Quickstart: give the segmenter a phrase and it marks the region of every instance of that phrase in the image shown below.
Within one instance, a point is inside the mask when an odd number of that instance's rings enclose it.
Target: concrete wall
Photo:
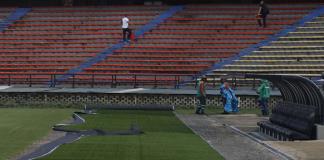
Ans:
[[[196,102],[195,95],[167,94],[132,94],[96,93],[58,93],[36,92],[0,92],[0,103],[31,104],[38,104],[42,103],[47,104],[129,104],[166,104],[173,105],[177,107],[190,107],[195,106]],[[251,95],[239,95],[238,97],[240,100],[240,107],[245,108],[257,108],[257,96]],[[221,106],[221,102],[219,96],[212,95],[207,97],[207,105],[212,106]],[[272,96],[269,104],[272,108],[278,101],[282,101],[280,96]]]

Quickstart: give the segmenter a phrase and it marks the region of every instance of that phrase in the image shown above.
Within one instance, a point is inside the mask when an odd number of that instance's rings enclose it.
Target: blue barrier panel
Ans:
[[[84,69],[89,67],[105,59],[115,51],[122,48],[126,45],[128,45],[127,43],[121,42],[117,44],[116,44],[111,47],[104,50],[104,51],[82,63],[82,64],[77,67],[67,71],[67,73],[60,77],[55,80],[57,82],[50,82],[50,87],[54,86],[56,85],[52,83],[63,81],[69,78],[75,74],[83,71]],[[145,33],[150,31],[166,20],[168,18],[172,16],[183,9],[183,5],[177,5],[179,6],[174,6],[170,8],[151,21],[147,24],[143,26],[139,29],[135,31],[135,38],[137,38],[144,35]]]

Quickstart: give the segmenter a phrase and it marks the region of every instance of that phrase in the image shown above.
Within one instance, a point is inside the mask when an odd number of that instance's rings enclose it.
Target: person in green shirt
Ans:
[[[204,75],[198,83],[197,91],[197,95],[196,95],[199,102],[197,103],[196,112],[194,113],[199,114],[204,114],[204,112],[206,104],[206,85],[207,79]]]
[[[270,96],[270,91],[269,82],[266,80],[261,80],[261,83],[258,89],[257,90],[258,95],[259,93],[259,98],[258,100],[262,115],[265,116],[269,115],[268,107],[268,103]]]

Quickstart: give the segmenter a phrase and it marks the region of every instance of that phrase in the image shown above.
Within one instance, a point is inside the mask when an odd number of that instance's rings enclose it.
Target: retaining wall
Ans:
[[[129,93],[73,93],[51,92],[0,92],[0,103],[31,104],[38,104],[42,103],[47,104],[126,104],[130,105],[135,104],[166,104],[173,105],[177,107],[190,107],[195,106],[197,100],[194,94],[151,94]],[[254,108],[258,107],[256,95],[238,95],[240,102],[240,108]],[[221,106],[220,95],[208,95],[207,98],[207,106]],[[281,97],[277,95],[271,97],[269,104],[270,107],[273,107],[277,102],[281,101]]]

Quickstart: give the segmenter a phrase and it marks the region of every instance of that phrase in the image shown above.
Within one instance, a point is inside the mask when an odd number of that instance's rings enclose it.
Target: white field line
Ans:
[[[74,115],[78,117],[80,120],[81,118],[81,122],[82,120],[84,124],[85,123],[85,119],[78,115],[79,114],[74,113]]]

